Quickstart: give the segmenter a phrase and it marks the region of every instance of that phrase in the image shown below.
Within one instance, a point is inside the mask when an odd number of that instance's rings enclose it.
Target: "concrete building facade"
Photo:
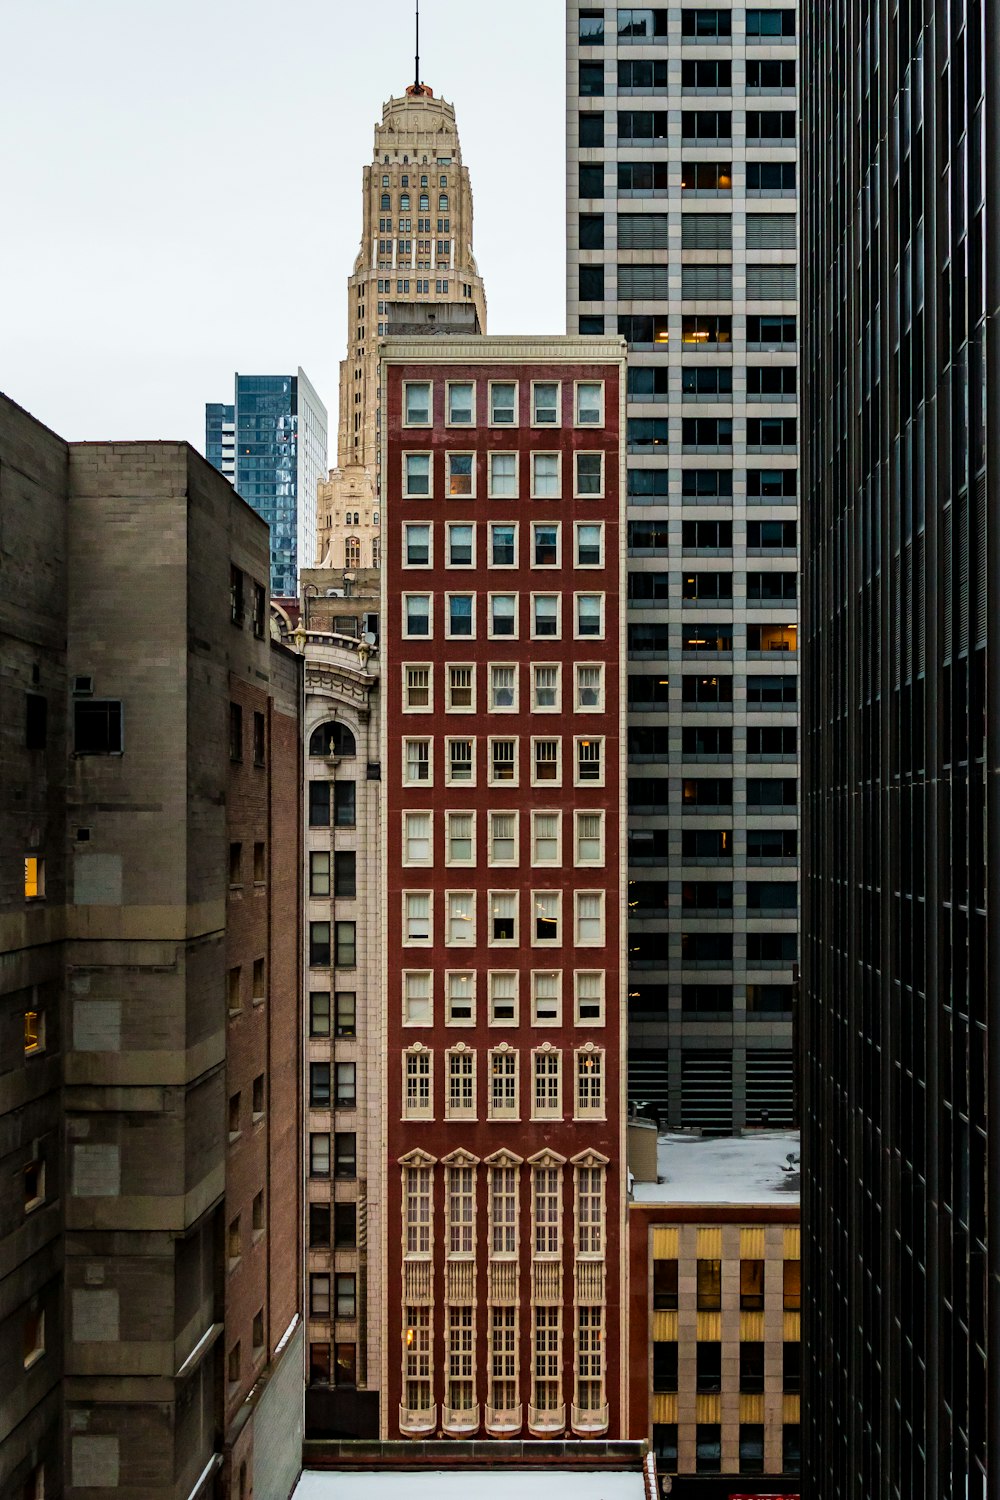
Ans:
[[[790,1123],[793,1109],[792,1003],[797,950],[797,368],[796,9],[780,0],[715,7],[597,7],[573,0],[567,5],[568,329],[575,334],[622,333],[628,340],[628,702],[630,911],[630,1099],[671,1124],[727,1131],[749,1122]]]
[[[624,761],[622,755],[622,428],[624,348],[619,340],[390,340],[383,354],[383,470],[388,528],[382,592],[383,806],[382,854],[384,1085],[382,1435],[418,1438],[620,1436],[624,1421],[623,1206]]]
[[[296,777],[271,775],[278,761],[299,765],[299,672],[295,656],[269,641],[267,528],[186,444],[65,444],[5,398],[0,405],[0,498],[4,527],[3,737],[23,794],[3,798],[3,1009],[6,1039],[2,1076],[4,1185],[0,1407],[0,1489],[51,1496],[186,1500],[212,1490],[285,1499],[300,1462],[302,1353],[298,1187],[300,842]],[[263,1454],[253,1451],[259,1422],[270,1432]],[[26,630],[23,588],[33,591]]]

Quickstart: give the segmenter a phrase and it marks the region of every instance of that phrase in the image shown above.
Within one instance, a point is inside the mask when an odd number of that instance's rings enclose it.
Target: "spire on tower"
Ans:
[[[414,84],[415,92],[420,92],[420,68],[419,45],[419,0],[415,0],[415,16],[416,34],[415,57],[415,71]]]

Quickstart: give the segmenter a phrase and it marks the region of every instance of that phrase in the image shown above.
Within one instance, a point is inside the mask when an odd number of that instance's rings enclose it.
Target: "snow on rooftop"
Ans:
[[[799,1132],[754,1130],[738,1137],[702,1137],[683,1134],[660,1134],[657,1144],[658,1183],[636,1181],[632,1190],[635,1203],[750,1204],[778,1201],[797,1206],[799,1199]]]
[[[519,1500],[627,1500],[645,1500],[644,1480],[641,1470],[592,1472],[545,1467],[537,1470],[518,1470],[506,1465],[490,1470],[467,1470],[404,1472],[393,1470],[374,1472],[304,1471],[293,1494],[293,1500],[415,1500],[426,1495],[438,1500],[467,1500],[472,1493],[480,1500],[509,1500],[512,1494]]]

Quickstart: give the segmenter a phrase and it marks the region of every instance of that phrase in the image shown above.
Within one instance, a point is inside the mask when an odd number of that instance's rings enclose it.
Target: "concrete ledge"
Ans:
[[[303,1443],[303,1467],[312,1470],[345,1470],[397,1469],[407,1471],[453,1469],[480,1470],[484,1467],[502,1467],[511,1470],[561,1467],[581,1470],[640,1471],[648,1444],[644,1441],[609,1440],[587,1441],[556,1441],[432,1440],[415,1443],[411,1441],[350,1441],[316,1440]]]

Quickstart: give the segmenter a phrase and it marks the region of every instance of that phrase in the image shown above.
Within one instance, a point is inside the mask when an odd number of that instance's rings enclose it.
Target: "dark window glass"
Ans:
[[[580,61],[579,66],[579,93],[581,97],[596,97],[603,96],[605,92],[604,79],[604,66],[602,62]]]
[[[604,144],[604,116],[603,111],[589,111],[580,113],[579,120],[579,143],[582,148],[601,148]]]
[[[658,1468],[668,1473],[676,1472],[678,1460],[678,1431],[677,1424],[653,1424],[653,1445],[656,1456]]]
[[[122,752],[122,704],[120,700],[91,700],[79,701],[74,704],[74,753],[79,755],[100,754],[114,754]],[[241,759],[242,718],[239,705],[231,703],[230,744],[232,758]],[[240,743],[234,755],[232,710],[236,710],[239,719]]]
[[[765,1385],[765,1345],[761,1342],[740,1342],[740,1391],[746,1393],[756,1393],[763,1392]]]
[[[604,268],[600,266],[580,266],[580,300],[583,302],[604,301]]]
[[[741,1424],[739,1431],[739,1468],[741,1474],[764,1474],[764,1428],[762,1424]]]
[[[330,1204],[321,1202],[309,1202],[309,1245],[319,1247],[330,1245]]]
[[[353,1131],[349,1133],[339,1132],[334,1135],[334,1177],[339,1178],[354,1178],[356,1174],[356,1135]]]
[[[658,1259],[653,1261],[653,1309],[676,1310],[678,1306],[678,1262],[673,1259],[668,1260]]]
[[[696,1473],[721,1473],[721,1427],[717,1424],[696,1424]]]
[[[314,827],[328,827],[330,823],[331,799],[330,794],[331,782],[314,780],[309,782],[309,826]]]
[[[334,856],[334,896],[350,899],[356,897],[356,851],[335,851]]]
[[[740,1309],[750,1311],[760,1311],[764,1309],[764,1291],[765,1287],[764,1270],[764,1260],[740,1260]]]
[[[331,1085],[330,1064],[326,1062],[312,1062],[309,1066],[309,1102],[311,1107],[318,1108],[329,1108],[331,1093]]]
[[[333,1235],[335,1248],[353,1248],[357,1241],[357,1205],[352,1202],[338,1202],[333,1205]]]
[[[785,1392],[799,1392],[801,1388],[801,1344],[796,1341],[786,1341],[783,1345],[783,1388]]]
[[[317,921],[309,923],[310,957],[310,967],[329,967],[331,954],[330,937],[330,923]]]
[[[600,199],[604,197],[604,165],[593,165],[581,164],[579,168],[579,198]]]
[[[599,250],[604,248],[604,218],[602,214],[580,214],[579,219],[579,245],[581,250]]]
[[[335,966],[339,968],[356,968],[356,923],[352,921],[338,921],[335,925]]]
[[[673,1393],[677,1392],[678,1368],[678,1347],[676,1341],[653,1343],[653,1392],[658,1393]]]
[[[37,750],[46,748],[47,738],[47,699],[40,694],[26,693],[25,698],[25,747],[29,750]]]
[[[334,797],[334,826],[339,827],[354,827],[356,823],[356,783],[352,781],[339,781],[335,782]]]
[[[262,767],[265,763],[265,742],[266,730],[264,713],[254,710],[253,719],[253,742],[254,764]]]
[[[721,1310],[721,1261],[713,1259],[698,1259],[697,1264],[697,1310]],[[723,936],[720,934],[702,934],[710,937]]]

